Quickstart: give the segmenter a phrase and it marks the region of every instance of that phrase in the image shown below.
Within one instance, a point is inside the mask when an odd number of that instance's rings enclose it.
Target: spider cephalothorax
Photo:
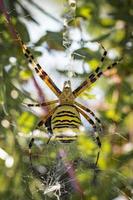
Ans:
[[[63,90],[60,96],[59,95],[60,104],[70,104],[68,105],[73,104],[74,104],[74,100],[75,98],[73,94],[71,86],[71,82],[69,81],[65,81],[64,83]]]

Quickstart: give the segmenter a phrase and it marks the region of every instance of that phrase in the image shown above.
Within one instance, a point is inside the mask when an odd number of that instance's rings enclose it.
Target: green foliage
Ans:
[[[23,199],[27,200],[34,199],[38,200],[43,199],[57,199],[55,195],[51,192],[44,196],[46,185],[45,180],[52,180],[51,177],[61,182],[64,190],[61,190],[62,195],[60,199],[69,199],[76,200],[81,198],[83,191],[84,195],[81,199],[92,200],[112,200],[121,195],[128,199],[132,199],[133,177],[133,173],[132,169],[133,165],[133,110],[133,66],[133,24],[133,1],[129,0],[88,0],[79,0],[76,15],[76,23],[71,25],[71,27],[80,29],[83,23],[86,30],[90,36],[92,42],[100,42],[108,49],[112,51],[115,58],[124,58],[116,68],[107,73],[105,78],[97,83],[104,92],[105,97],[104,102],[96,107],[104,126],[103,136],[101,134],[102,148],[97,171],[97,178],[95,184],[93,181],[94,170],[90,167],[89,163],[95,162],[98,148],[92,138],[81,134],[76,144],[62,144],[52,141],[46,146],[47,138],[45,137],[40,137],[35,144],[33,148],[33,161],[35,165],[33,174],[31,171],[28,150],[28,144],[31,137],[31,133],[35,128],[38,120],[35,114],[22,105],[26,100],[28,102],[34,98],[33,93],[27,92],[26,86],[29,81],[32,81],[40,101],[46,98],[38,86],[27,63],[17,43],[11,34],[2,12],[0,15],[0,50],[1,54],[0,71],[0,121],[1,125],[0,130],[0,200],[12,200]],[[31,10],[27,8],[23,2],[18,0],[10,1],[5,0],[4,3],[12,18],[12,22],[26,43],[30,42],[30,36],[28,32],[27,27],[22,21],[25,20],[31,23],[38,25],[37,19],[32,14]],[[62,28],[57,32],[47,30],[45,34],[35,42],[32,48],[35,58],[43,54],[36,50],[45,44],[50,52],[55,51],[59,53],[64,52],[64,48],[62,45]],[[90,48],[85,46],[88,41],[80,41],[81,46],[73,52],[74,60],[83,60],[91,69],[95,69],[100,63],[100,56],[102,52],[100,50],[94,51]],[[31,7],[55,21],[55,23],[60,23],[60,21],[44,10],[36,3],[30,0]],[[70,176],[66,172],[66,168],[65,164],[71,163],[72,160],[75,171],[76,182],[70,183]],[[80,99],[92,99],[93,95],[89,93],[92,91],[89,88],[85,93],[81,94]],[[85,79],[89,74],[85,72],[82,74],[75,73],[77,80],[80,78]],[[60,153],[62,149],[66,152],[67,158],[63,157],[63,161],[59,161]],[[7,160],[11,155],[15,162],[10,166],[12,160]],[[42,109],[43,115],[47,113],[48,109]],[[42,135],[45,136],[45,129],[41,128]],[[73,188],[75,183],[80,187],[77,189]],[[6,155],[1,153],[1,149],[5,151]],[[90,133],[89,127],[86,133]],[[65,69],[62,73],[67,74]],[[62,76],[59,70],[59,76]],[[60,80],[57,84],[60,86]]]

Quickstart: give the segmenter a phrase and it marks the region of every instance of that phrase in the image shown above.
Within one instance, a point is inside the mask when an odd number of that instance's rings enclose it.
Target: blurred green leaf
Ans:
[[[29,133],[34,126],[34,124],[36,120],[35,116],[34,116],[27,112],[23,112],[21,116],[18,118],[18,122],[19,130],[23,133]]]
[[[28,80],[32,75],[32,74],[30,70],[22,70],[24,71],[20,71],[19,75],[22,80]]]
[[[60,50],[60,51],[64,50],[64,48],[62,44],[62,34],[61,32],[57,32],[47,31],[46,35],[42,36],[39,40],[39,41],[36,42],[35,45],[40,46],[43,42],[47,42],[49,48],[51,49]]]
[[[90,61],[88,60],[94,59],[94,54],[96,57],[100,57],[100,52],[96,52],[98,53],[95,52],[95,55],[93,51],[92,51],[88,48],[81,48],[79,49],[74,51],[73,53],[74,59],[82,59],[80,60],[84,59],[86,61]]]

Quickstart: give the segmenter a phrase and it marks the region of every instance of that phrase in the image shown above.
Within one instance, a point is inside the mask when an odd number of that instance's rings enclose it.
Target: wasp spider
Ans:
[[[53,92],[57,97],[57,100],[49,101],[51,102],[46,102],[39,104],[28,104],[26,105],[30,107],[35,106],[41,107],[39,106],[47,106],[53,104],[57,105],[52,109],[49,112],[38,124],[38,126],[46,125],[44,126],[46,126],[49,133],[49,138],[48,143],[51,137],[53,137],[57,140],[66,143],[72,142],[72,141],[76,140],[79,130],[79,129],[82,124],[80,116],[80,114],[83,115],[92,127],[94,131],[94,136],[96,140],[99,150],[96,161],[96,165],[97,164],[99,156],[101,145],[101,143],[98,135],[98,131],[99,129],[96,124],[99,124],[99,127],[101,127],[101,123],[100,121],[90,109],[82,105],[75,100],[85,89],[90,87],[97,80],[103,75],[104,71],[108,70],[112,68],[117,65],[118,62],[115,62],[105,68],[107,69],[103,71],[99,66],[98,66],[95,71],[92,72],[84,82],[73,91],[72,90],[70,81],[66,81],[64,82],[63,91],[60,90],[45,71],[42,68],[31,53],[20,37],[18,33],[17,34],[17,39],[19,42],[22,48],[22,50],[29,63],[30,63],[35,70],[35,71],[40,77],[48,86]],[[103,63],[105,58],[107,54],[107,52],[103,46],[101,45],[102,49],[104,50],[103,55],[101,59],[101,63]],[[34,138],[32,138],[29,145],[29,152],[31,152],[31,150],[34,140]]]

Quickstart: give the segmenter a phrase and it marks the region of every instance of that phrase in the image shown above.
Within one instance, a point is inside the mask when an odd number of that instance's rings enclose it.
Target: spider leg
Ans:
[[[48,115],[44,116],[38,124],[37,126],[39,127],[43,125],[47,120],[54,112],[56,109],[56,107],[54,108],[50,111],[49,111]]]
[[[33,169],[32,160],[32,156],[31,152],[32,154],[31,150],[35,139],[33,138],[31,138],[29,145],[29,157],[31,168],[32,169]]]
[[[27,46],[25,45],[17,31],[16,32],[17,38],[19,42],[22,49],[23,53],[27,59],[28,61],[32,66],[35,70],[35,71],[40,77],[48,86],[55,94],[57,96],[59,96],[61,93],[60,89],[57,87],[53,81],[49,76],[42,68],[38,62],[36,61],[34,57],[31,53]]]
[[[81,104],[75,101],[75,104],[80,108],[90,114],[95,120],[98,124],[100,129],[99,129],[101,133],[102,131],[102,127],[103,127],[101,122],[99,118],[97,118],[95,114],[88,108],[87,108]]]
[[[86,120],[90,123],[93,128],[94,132],[94,135],[96,139],[98,147],[99,147],[99,149],[96,160],[95,165],[96,168],[97,166],[100,154],[101,148],[101,142],[97,132],[97,129],[95,123],[93,121],[86,113],[76,106],[76,107],[79,112],[80,113],[84,116]]]
[[[59,100],[53,100],[55,101],[46,102],[38,104],[23,104],[29,107],[38,107],[51,105],[59,102]]]
[[[49,117],[53,114],[56,108],[56,107],[50,111],[47,115],[43,117],[41,121],[38,123],[37,128],[39,125],[39,127],[43,125],[44,123],[45,125],[45,123]],[[29,156],[31,167],[33,170],[32,159],[32,147],[35,140],[35,139],[36,138],[32,137],[29,144]],[[51,138],[48,140],[49,141]]]
[[[107,66],[105,70],[103,70],[98,66],[95,71],[90,74],[88,78],[89,79],[87,79],[79,86],[73,91],[73,96],[74,94],[75,98],[80,94],[87,88],[88,88],[102,76],[106,71],[111,69],[115,66],[121,61],[119,60],[117,61],[116,61],[111,64]],[[105,58],[101,58],[102,60]]]
[[[103,54],[100,61],[102,62],[100,63],[103,63],[107,55],[107,51],[104,47],[100,42],[98,42],[103,50]]]

